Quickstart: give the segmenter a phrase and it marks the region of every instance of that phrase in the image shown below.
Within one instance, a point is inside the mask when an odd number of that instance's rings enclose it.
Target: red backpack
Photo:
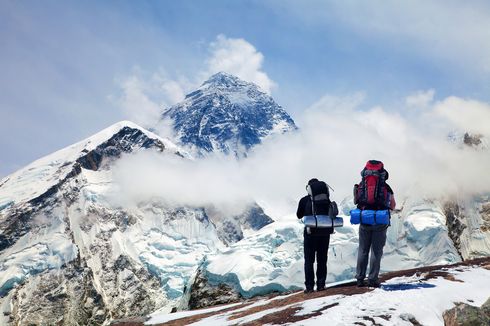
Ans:
[[[390,194],[386,182],[388,178],[388,172],[385,170],[382,162],[374,160],[370,160],[366,164],[365,168],[361,171],[362,181],[354,186],[354,203],[362,209],[366,208],[373,209],[385,209],[390,207]]]

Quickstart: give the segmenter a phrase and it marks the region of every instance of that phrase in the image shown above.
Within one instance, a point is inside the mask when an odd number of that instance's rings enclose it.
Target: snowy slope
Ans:
[[[191,147],[199,153],[216,152],[231,153],[240,156],[253,146],[259,144],[264,139],[268,137],[297,129],[294,122],[284,109],[280,106],[268,95],[259,89],[257,85],[243,81],[235,76],[221,72],[212,76],[195,91],[188,94],[183,101],[166,110],[161,118],[171,120],[180,143]]]
[[[142,131],[150,139],[158,140],[168,151],[188,155],[181,149],[167,139],[164,139],[149,131],[143,129],[130,121],[122,121],[109,127],[86,139],[35,161],[23,168],[6,177],[0,181],[0,211],[9,206],[19,203],[23,203],[39,196],[58,183],[59,180],[65,177],[72,171],[74,163],[89,152],[95,149],[125,127]]]
[[[216,229],[202,208],[170,207],[162,197],[123,206],[113,200],[114,178],[111,167],[120,158],[145,149],[186,159],[187,154],[171,142],[145,130],[130,122],[121,122],[85,140],[39,160],[3,180],[0,189],[0,195],[3,205],[0,215],[0,286],[2,315],[0,324],[42,322],[50,325],[64,320],[81,324],[101,324],[113,318],[150,312],[162,308],[168,311],[179,302],[184,289],[205,255],[223,246]]]
[[[447,268],[437,267],[403,271],[384,275],[385,283],[380,289],[358,288],[348,283],[334,285],[325,291],[307,295],[302,292],[250,301],[239,304],[233,304],[207,309],[172,314],[168,315],[154,314],[144,323],[148,325],[183,324],[190,325],[214,325],[265,324],[322,325],[349,325],[360,324],[393,325],[444,325],[443,313],[454,306],[455,302],[465,302],[477,307],[481,306],[490,296],[490,288],[487,281],[490,276],[489,259]]]

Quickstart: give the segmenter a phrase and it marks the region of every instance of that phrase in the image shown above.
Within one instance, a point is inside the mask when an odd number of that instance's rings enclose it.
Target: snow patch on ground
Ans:
[[[291,323],[295,325],[325,325],[326,320],[331,325],[351,325],[361,322],[366,322],[366,317],[380,325],[413,325],[408,318],[413,318],[423,325],[444,325],[442,315],[444,311],[453,307],[455,302],[469,302],[475,306],[481,306],[488,298],[490,294],[490,288],[488,281],[490,274],[490,270],[484,268],[471,266],[450,270],[456,280],[451,280],[440,277],[434,279],[424,280],[423,275],[394,278],[384,283],[382,287],[366,293],[351,295],[338,295],[315,298],[285,305],[271,308],[249,314],[239,318],[231,319],[229,318],[238,311],[246,311],[251,308],[270,303],[276,300],[286,298],[281,296],[268,300],[261,300],[253,305],[222,313],[218,311],[234,307],[231,305],[218,307],[214,310],[210,309],[166,315],[155,315],[145,324],[149,325],[161,322],[166,322],[189,316],[216,311],[214,315],[197,321],[191,325],[235,325],[247,322],[256,322],[265,315],[277,314],[288,308],[294,307],[299,310],[294,316],[306,316],[312,313],[321,311],[319,315]],[[319,310],[326,307],[329,309]]]

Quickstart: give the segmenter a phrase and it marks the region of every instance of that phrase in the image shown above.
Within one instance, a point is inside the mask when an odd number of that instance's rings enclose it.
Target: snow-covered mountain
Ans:
[[[135,314],[140,315],[161,309],[166,312],[179,305],[188,283],[206,256],[242,238],[245,230],[257,230],[272,221],[259,207],[253,207],[237,216],[218,216],[211,208],[197,207],[175,207],[167,203],[164,198],[151,198],[135,203],[122,203],[113,197],[117,188],[113,168],[115,164],[125,156],[147,151],[184,160],[191,159],[187,153],[167,139],[162,138],[130,122],[120,122],[89,138],[45,157],[1,180],[0,185],[0,303],[1,311],[0,324],[103,324],[113,319]]]
[[[120,122],[85,140],[47,156],[10,175],[0,182],[0,289],[2,314],[0,324],[59,324],[100,324],[118,315],[122,317],[135,310],[150,312],[163,306],[171,295],[165,291],[157,274],[151,271],[152,246],[158,246],[158,242],[152,241],[158,231],[166,230],[168,241],[191,241],[202,243],[185,261],[200,261],[199,252],[219,245],[219,241],[205,243],[200,234],[212,232],[203,213],[197,210],[174,211],[156,206],[150,208],[143,206],[133,210],[113,206],[107,200],[106,191],[111,182],[111,164],[122,156],[136,151],[147,150],[184,158],[187,154],[171,142],[147,131],[130,122]],[[172,230],[185,223],[188,233],[181,232],[172,240]]]
[[[221,72],[212,76],[195,91],[188,94],[184,100],[168,109],[163,114],[163,119],[171,119],[179,142],[194,149],[199,153],[214,152],[222,152],[226,154],[234,154],[241,156],[249,149],[268,137],[297,129],[295,123],[283,108],[274,101],[272,97],[261,91],[257,85],[242,80],[235,76]]]

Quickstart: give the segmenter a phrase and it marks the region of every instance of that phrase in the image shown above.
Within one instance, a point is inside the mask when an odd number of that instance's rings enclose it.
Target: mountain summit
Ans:
[[[240,156],[255,145],[260,143],[266,138],[275,134],[280,134],[297,129],[296,125],[286,111],[256,85],[242,80],[235,76],[221,72],[212,76],[199,87],[196,91],[189,93],[183,101],[167,109],[162,115],[162,119],[170,119],[173,123],[177,138],[182,144],[190,146],[202,154],[209,152],[221,152],[227,154],[234,154]]]

